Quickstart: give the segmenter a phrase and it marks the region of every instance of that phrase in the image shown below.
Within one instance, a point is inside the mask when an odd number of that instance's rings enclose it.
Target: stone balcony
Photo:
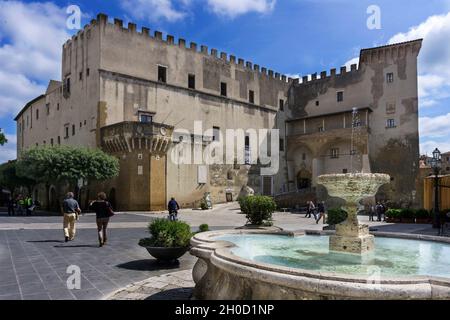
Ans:
[[[172,141],[173,126],[157,123],[127,122],[121,122],[101,128],[101,143],[102,149],[109,153],[126,152],[132,152],[135,150],[146,150],[151,153],[158,154],[165,154],[167,151]]]

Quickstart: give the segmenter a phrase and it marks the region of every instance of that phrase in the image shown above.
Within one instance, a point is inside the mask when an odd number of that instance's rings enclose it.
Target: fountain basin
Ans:
[[[295,235],[282,231],[252,230],[226,230],[198,234],[192,238],[191,254],[199,258],[193,270],[193,275],[196,285],[194,294],[197,299],[288,299],[381,299],[450,299],[450,274],[442,273],[421,274],[420,270],[415,274],[402,275],[402,269],[407,273],[412,268],[400,268],[394,272],[386,272],[382,262],[377,261],[376,251],[372,261],[368,255],[354,255],[346,253],[332,253],[327,261],[327,236]],[[444,258],[450,260],[450,240],[436,237],[428,237],[427,240],[445,242],[420,242],[417,235],[400,235],[403,239],[384,238],[389,234],[381,234],[376,238],[377,246],[381,244],[379,250],[385,250],[390,247],[382,246],[384,240],[396,245],[402,241],[417,241],[407,245],[415,250],[414,244],[423,245],[431,244],[436,245],[443,250]],[[280,242],[285,244],[278,251],[281,257],[285,251],[288,255],[281,259],[276,255],[269,256],[270,250]],[[372,269],[369,274],[351,271],[352,266],[367,266]],[[297,247],[302,251],[299,258],[288,253]],[[309,240],[319,240],[324,243],[308,245]],[[262,237],[257,247],[254,237]],[[349,265],[350,269],[341,269],[342,265]],[[442,270],[447,270],[446,259]]]

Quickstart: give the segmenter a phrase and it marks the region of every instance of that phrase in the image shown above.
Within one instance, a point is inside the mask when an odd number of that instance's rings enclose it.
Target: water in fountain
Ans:
[[[374,247],[374,236],[370,235],[368,225],[360,224],[357,218],[357,212],[360,201],[366,198],[374,196],[380,186],[390,182],[390,176],[382,174],[376,174],[362,173],[362,155],[360,151],[356,151],[363,145],[362,140],[362,125],[357,108],[353,108],[352,117],[352,127],[350,153],[351,173],[345,174],[337,174],[318,176],[318,184],[325,186],[328,191],[329,196],[341,198],[347,203],[343,206],[347,213],[347,219],[342,223],[336,226],[336,233],[330,237],[330,250],[340,252],[360,254],[373,251]],[[361,170],[357,169],[357,166],[361,166]],[[358,163],[356,167],[355,161]]]
[[[362,169],[362,161],[361,152],[358,151],[358,147],[362,144],[362,128],[360,116],[357,108],[353,108],[352,115],[352,131],[351,135],[350,158],[350,172],[353,173],[360,172],[356,168],[360,164]]]

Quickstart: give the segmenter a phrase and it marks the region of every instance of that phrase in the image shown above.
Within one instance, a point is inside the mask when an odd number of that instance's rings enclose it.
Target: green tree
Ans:
[[[22,177],[26,177],[35,181],[46,185],[47,195],[47,201],[49,198],[49,190],[50,184],[58,182],[68,182],[73,185],[80,179],[91,181],[103,181],[117,176],[119,172],[119,163],[118,159],[103,152],[97,149],[90,149],[81,147],[59,146],[54,147],[35,147],[27,150],[22,153],[17,164],[17,174]]]
[[[33,180],[25,177],[18,176],[16,169],[17,161],[13,160],[15,161],[10,161],[1,165],[0,166],[0,185],[7,188],[14,194],[16,189],[22,187],[26,187],[29,191],[37,183]]]
[[[1,127],[0,129],[0,146],[2,146],[6,143],[9,141],[7,140],[6,137],[2,131]]]

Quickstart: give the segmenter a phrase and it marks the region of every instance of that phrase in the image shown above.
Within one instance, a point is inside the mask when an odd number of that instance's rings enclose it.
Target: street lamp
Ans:
[[[441,169],[441,153],[437,147],[433,152],[433,156],[431,160],[431,166],[433,170],[434,174],[435,199],[434,202],[434,211],[433,228],[441,229],[440,228],[440,223],[439,202],[439,173]]]

